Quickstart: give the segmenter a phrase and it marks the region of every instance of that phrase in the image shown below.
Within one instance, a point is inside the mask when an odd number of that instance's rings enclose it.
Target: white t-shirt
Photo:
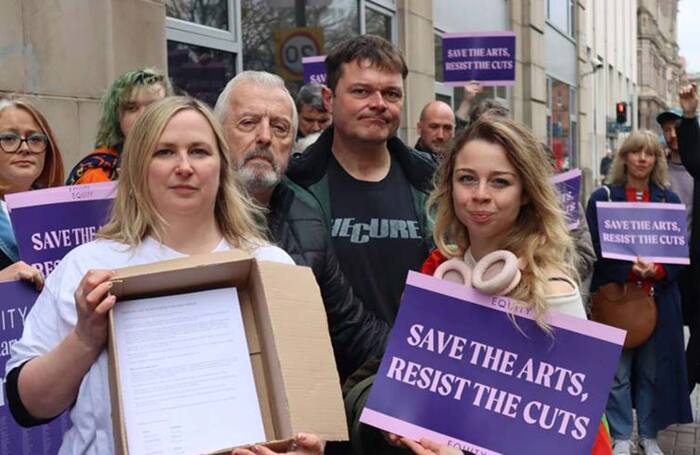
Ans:
[[[74,298],[74,293],[80,281],[89,269],[114,269],[187,256],[161,244],[148,236],[141,244],[132,249],[121,243],[105,240],[97,240],[77,247],[67,254],[46,281],[44,288],[26,319],[22,338],[12,346],[11,357],[6,366],[7,373],[27,361],[50,351],[61,342],[74,327],[77,320]],[[64,436],[59,454],[91,454],[100,455],[114,453],[108,373],[107,351],[103,350],[82,380],[75,405],[70,409],[70,418],[73,425]],[[295,264],[290,256],[280,248],[268,245],[257,248],[252,254],[259,260]],[[213,251],[225,251],[232,248],[223,240]]]

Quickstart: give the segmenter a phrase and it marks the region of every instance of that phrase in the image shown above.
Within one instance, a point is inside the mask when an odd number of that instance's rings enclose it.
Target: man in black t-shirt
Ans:
[[[430,190],[434,165],[430,155],[409,148],[396,137],[404,98],[404,80],[408,71],[401,53],[384,39],[369,34],[344,41],[327,55],[326,62],[328,87],[324,88],[324,101],[333,114],[334,124],[300,157],[292,162],[288,174],[291,179],[314,194],[328,222],[331,236],[341,267],[355,291],[371,311],[390,324],[394,321],[408,270],[418,270],[430,251],[431,235],[425,210],[425,203]]]

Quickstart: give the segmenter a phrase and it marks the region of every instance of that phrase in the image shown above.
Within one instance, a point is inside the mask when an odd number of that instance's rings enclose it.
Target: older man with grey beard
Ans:
[[[273,240],[291,256],[297,264],[311,267],[320,288],[328,317],[330,333],[340,377],[342,381],[370,357],[381,356],[389,329],[388,324],[373,315],[354,294],[347,280],[340,270],[324,220],[308,193],[283,177],[288,163],[297,128],[297,114],[294,101],[278,76],[266,72],[244,71],[230,81],[218,99],[215,111],[224,127],[233,162],[250,195],[261,205],[267,208],[267,226]]]

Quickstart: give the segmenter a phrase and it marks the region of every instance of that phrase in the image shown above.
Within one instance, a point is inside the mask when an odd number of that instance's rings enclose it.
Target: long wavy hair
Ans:
[[[613,184],[624,184],[627,180],[627,156],[634,151],[645,151],[653,153],[655,157],[655,163],[650,176],[650,181],[662,188],[666,188],[669,186],[668,177],[668,165],[665,157],[663,148],[659,142],[657,136],[652,132],[648,130],[636,130],[625,139],[614,158],[609,176],[607,182]]]
[[[525,264],[520,284],[509,295],[518,301],[520,305],[533,309],[536,322],[544,329],[549,329],[544,318],[548,308],[546,297],[550,270],[557,270],[578,281],[577,273],[571,264],[564,259],[573,255],[573,244],[555,188],[549,181],[550,171],[544,162],[544,152],[541,145],[527,128],[505,117],[486,114],[473,123],[457,140],[440,165],[434,179],[434,190],[428,199],[428,210],[434,218],[434,242],[445,257],[462,257],[470,246],[469,232],[456,216],[453,201],[453,179],[456,157],[470,141],[479,140],[502,146],[510,163],[514,166],[522,182],[526,203],[521,206],[517,219],[509,231],[501,248],[512,252],[522,259]]]
[[[144,88],[150,88],[157,85],[163,87],[166,97],[173,95],[173,89],[169,78],[159,70],[152,68],[144,68],[126,72],[115,79],[102,98],[102,114],[98,124],[98,132],[96,138],[96,146],[119,150],[124,142],[124,136],[120,126],[120,116],[126,103],[131,99],[135,89]]]
[[[0,116],[5,109],[14,108],[23,110],[31,116],[48,139],[43,170],[33,184],[33,188],[38,189],[63,185],[64,175],[63,160],[53,132],[48,122],[42,113],[28,100],[18,97],[10,95],[11,96],[0,96]],[[0,182],[0,196],[3,196],[9,186],[9,182]]]
[[[221,164],[219,185],[214,208],[216,223],[224,238],[233,246],[249,250],[266,243],[256,220],[265,219],[257,207],[245,197],[245,191],[235,177],[230,160],[230,155],[222,128],[209,109],[201,102],[191,97],[169,97],[150,105],[136,121],[127,138],[122,155],[122,172],[118,181],[118,190],[109,222],[99,231],[98,236],[134,246],[140,243],[146,235],[152,234],[158,239],[162,239],[162,230],[168,224],[156,209],[148,188],[148,169],[153,156],[153,152],[165,128],[174,115],[184,110],[193,110],[200,113],[209,123],[216,137]]]

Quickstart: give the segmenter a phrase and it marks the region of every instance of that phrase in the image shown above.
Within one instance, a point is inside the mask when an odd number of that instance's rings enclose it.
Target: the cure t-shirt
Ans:
[[[331,156],[328,171],[328,178],[332,209],[331,236],[342,270],[351,283],[354,291],[375,314],[391,324],[395,319],[408,270],[418,270],[428,253],[414,204],[409,183],[400,166],[392,157],[389,174],[380,182],[372,182],[357,180],[346,172],[335,159]]]

